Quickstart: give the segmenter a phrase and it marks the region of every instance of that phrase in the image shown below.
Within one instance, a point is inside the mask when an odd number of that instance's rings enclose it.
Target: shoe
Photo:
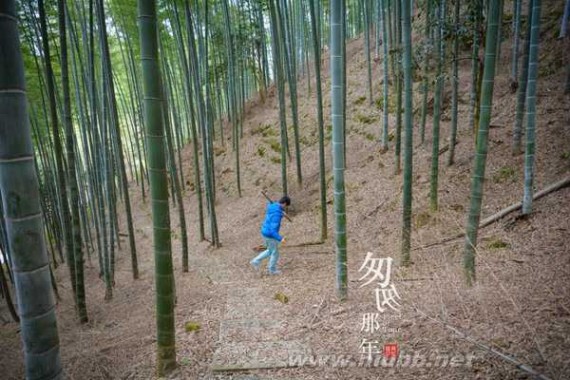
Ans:
[[[279,270],[274,270],[276,271],[269,271],[269,275],[280,275],[283,273]]]
[[[250,265],[254,268],[255,271],[259,271],[260,266],[261,265],[252,261],[250,261]]]

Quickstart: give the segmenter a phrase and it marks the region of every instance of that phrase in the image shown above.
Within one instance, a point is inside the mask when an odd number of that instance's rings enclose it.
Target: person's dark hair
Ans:
[[[289,197],[285,195],[285,196],[282,197],[279,201],[280,204],[287,204],[285,205],[290,206],[291,202],[291,201],[290,197]]]

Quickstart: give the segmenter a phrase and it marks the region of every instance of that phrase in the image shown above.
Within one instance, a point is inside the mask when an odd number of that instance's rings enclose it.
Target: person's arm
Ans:
[[[271,232],[271,237],[276,240],[280,242],[284,239],[283,238],[279,233],[279,231],[280,230],[276,229],[272,231]],[[283,210],[279,210],[282,212],[280,214],[272,216],[274,217],[272,218],[279,218],[279,220],[275,221],[277,225],[280,225],[280,221],[283,216],[284,213]]]

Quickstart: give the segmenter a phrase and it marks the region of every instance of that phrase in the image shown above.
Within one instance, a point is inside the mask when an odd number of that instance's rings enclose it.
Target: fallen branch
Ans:
[[[367,219],[368,218],[374,214],[379,211],[379,210],[386,202],[387,201],[383,201],[377,206],[376,207],[376,208],[371,211],[366,215],[365,215],[363,219]]]
[[[495,222],[509,214],[522,208],[522,202],[518,202],[492,215],[480,222],[479,229],[483,228]],[[537,200],[547,195],[570,185],[570,176],[560,181],[550,185],[542,190],[534,194],[533,200]],[[433,246],[440,245],[462,238],[465,234],[463,232],[440,241],[417,247],[415,247],[411,250],[425,249]]]
[[[415,311],[420,314],[432,321],[443,326],[444,327],[449,330],[452,331],[460,337],[484,350],[489,352],[494,355],[514,365],[519,369],[539,379],[546,380],[550,380],[550,378],[538,372],[531,367],[521,362],[515,358],[499,351],[480,342],[464,333],[456,328],[441,320],[430,316],[425,313],[416,307],[414,307]]]
[[[347,311],[347,309],[346,308],[342,308],[337,310],[333,312],[332,311],[330,315],[333,316],[337,316]]]
[[[438,151],[438,155],[441,155],[446,152],[450,149],[450,145],[448,144],[446,145]],[[456,146],[458,145],[460,141],[458,140],[456,140],[455,145]]]
[[[316,319],[318,318],[320,311],[325,303],[325,298],[323,297],[320,303],[317,308],[317,309],[310,322],[309,323],[310,326],[312,327],[314,324]]]
[[[438,151],[438,155],[441,155],[449,150],[450,147],[448,143],[447,145],[446,145]]]
[[[307,246],[320,245],[324,244],[324,241],[316,241],[314,242],[308,242],[291,245],[288,245],[290,244],[284,246],[285,248],[288,247],[303,247]]]
[[[434,279],[431,277],[425,277],[421,278],[396,278],[393,280],[402,282],[415,281],[431,281]]]
[[[483,228],[508,214],[518,210],[518,209],[522,208],[522,202],[517,202],[519,203],[514,204],[487,218],[481,222],[479,228]],[[561,189],[565,187],[570,186],[570,177],[566,178],[553,184],[538,192],[533,196],[533,200],[537,200],[551,193]]]
[[[331,251],[310,251],[308,252],[301,252],[305,255],[310,254],[333,254],[333,252]]]
[[[434,246],[446,244],[446,243],[454,241],[465,236],[464,232],[463,232],[456,235],[449,237],[439,241],[427,244],[422,246],[414,247],[413,246],[412,251],[429,248]]]

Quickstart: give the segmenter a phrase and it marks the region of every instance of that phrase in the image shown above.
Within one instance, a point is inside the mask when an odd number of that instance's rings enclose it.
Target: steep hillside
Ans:
[[[428,201],[431,148],[431,114],[424,144],[420,145],[415,124],[412,267],[394,267],[391,279],[399,294],[400,312],[387,311],[378,318],[383,330],[372,333],[362,331],[363,314],[376,311],[374,285],[362,286],[360,269],[367,252],[398,261],[400,252],[402,176],[394,174],[393,140],[387,153],[380,152],[381,111],[366,98],[366,70],[362,38],[348,42],[347,169],[346,173],[349,271],[349,300],[339,304],[335,295],[335,258],[333,244],[332,184],[329,177],[329,240],[323,244],[306,244],[320,238],[317,135],[314,85],[308,92],[307,76],[300,78],[298,92],[304,185],[297,186],[294,162],[288,163],[293,222],[283,222],[282,231],[288,241],[281,251],[281,277],[257,276],[247,262],[255,255],[251,248],[262,243],[259,233],[265,202],[258,192],[266,188],[273,197],[280,195],[280,166],[274,146],[278,141],[278,101],[273,88],[265,102],[251,101],[245,116],[241,155],[243,196],[238,199],[231,142],[216,143],[217,211],[222,247],[216,250],[198,239],[196,194],[187,190],[185,196],[191,254],[190,273],[182,273],[177,214],[172,214],[177,299],[176,320],[179,367],[171,378],[188,379],[230,379],[230,375],[214,374],[211,368],[216,352],[226,344],[220,328],[234,294],[244,291],[244,299],[256,305],[255,312],[284,320],[279,339],[299,341],[317,355],[342,355],[359,359],[363,340],[377,341],[381,350],[385,343],[398,342],[401,354],[446,355],[472,359],[442,366],[431,363],[388,368],[351,365],[307,365],[296,368],[253,370],[247,378],[290,379],[370,379],[374,378],[431,379],[516,379],[529,377],[514,365],[474,345],[473,340],[504,353],[554,379],[570,378],[570,367],[567,354],[570,350],[570,187],[535,202],[533,215],[525,219],[511,215],[480,231],[477,253],[477,284],[470,289],[464,285],[461,266],[463,239],[429,247],[423,247],[463,231],[468,207],[474,145],[467,114],[470,62],[463,59],[460,70],[460,117],[456,164],[446,167],[446,151],[440,157],[440,211],[430,213]],[[152,234],[149,205],[144,203],[137,188],[132,186],[141,279],[132,281],[128,255],[121,251],[117,259],[115,296],[111,302],[103,301],[104,285],[99,279],[95,255],[86,267],[88,305],[91,321],[86,327],[76,324],[66,268],[60,267],[56,273],[62,297],[58,309],[63,364],[69,379],[152,379],[155,353]],[[570,99],[563,94],[566,71],[563,65],[570,45],[552,38],[557,32],[549,6],[558,1],[543,1],[545,24],[540,66],[537,129],[536,190],[570,175]],[[523,156],[512,157],[510,145],[516,98],[509,90],[509,40],[505,40],[496,81],[489,155],[487,164],[483,218],[522,199]],[[0,366],[9,379],[21,378],[23,370],[17,327],[10,323],[0,329]],[[327,78],[324,83],[325,125],[330,126],[330,84]],[[373,68],[375,102],[382,89],[380,60]],[[444,107],[441,148],[446,145],[449,132],[449,109]],[[185,177],[192,178],[192,155],[188,147],[183,153]],[[330,127],[327,127],[327,169],[330,173]],[[187,333],[186,322],[198,322],[200,330]],[[278,291],[289,298],[286,304],[274,299]],[[328,77],[328,59],[324,59],[323,74]],[[390,115],[391,130],[395,122],[394,115]]]

